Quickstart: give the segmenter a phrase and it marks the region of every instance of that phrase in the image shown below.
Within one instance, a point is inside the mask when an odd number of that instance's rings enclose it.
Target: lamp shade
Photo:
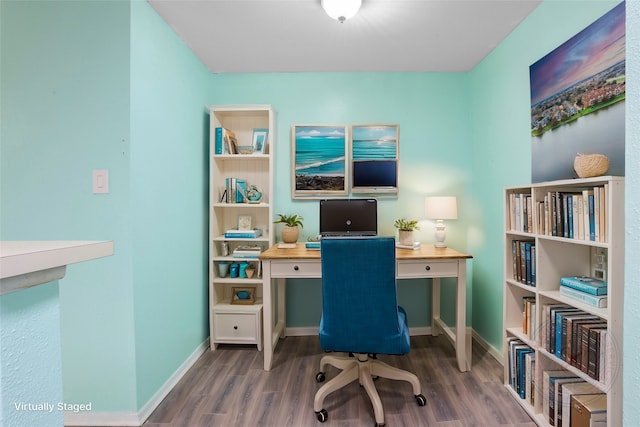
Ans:
[[[427,219],[445,220],[446,219],[457,219],[457,199],[453,196],[441,196],[437,197],[425,197],[425,213]]]
[[[358,11],[361,5],[362,0],[322,0],[321,4],[328,16],[341,22],[341,23],[350,18],[354,16]]]

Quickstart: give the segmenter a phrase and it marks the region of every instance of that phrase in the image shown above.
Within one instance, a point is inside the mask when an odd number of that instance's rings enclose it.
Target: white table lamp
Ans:
[[[446,236],[445,232],[445,228],[443,220],[448,219],[457,219],[457,199],[453,196],[444,196],[440,197],[425,197],[425,211],[427,219],[436,219],[436,224],[435,241],[434,246],[440,248],[446,248],[445,240]]]

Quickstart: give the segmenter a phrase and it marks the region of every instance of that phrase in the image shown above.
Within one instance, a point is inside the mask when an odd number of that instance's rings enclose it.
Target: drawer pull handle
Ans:
[[[299,266],[297,265],[295,265],[294,268],[295,271],[298,271],[299,270]]]
[[[235,329],[233,330],[237,330],[238,328],[238,327],[236,324],[233,328]]]
[[[432,268],[428,265],[426,265],[425,269],[428,271]]]

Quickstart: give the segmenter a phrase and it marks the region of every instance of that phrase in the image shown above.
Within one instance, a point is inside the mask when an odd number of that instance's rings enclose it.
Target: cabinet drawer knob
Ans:
[[[432,268],[428,265],[426,265],[425,270],[428,271]]]
[[[237,330],[238,328],[238,327],[236,324],[233,328],[235,329],[233,330]]]
[[[298,271],[299,270],[299,266],[297,265],[295,265],[294,268],[295,271]]]

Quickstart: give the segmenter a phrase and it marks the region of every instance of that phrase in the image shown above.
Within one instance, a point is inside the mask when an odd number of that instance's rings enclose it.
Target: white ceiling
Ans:
[[[187,45],[213,73],[304,72],[462,72],[471,70],[488,54],[530,13],[540,4],[541,0],[365,0],[356,16],[342,24],[330,18],[324,13],[319,0],[147,0],[151,5]]]

